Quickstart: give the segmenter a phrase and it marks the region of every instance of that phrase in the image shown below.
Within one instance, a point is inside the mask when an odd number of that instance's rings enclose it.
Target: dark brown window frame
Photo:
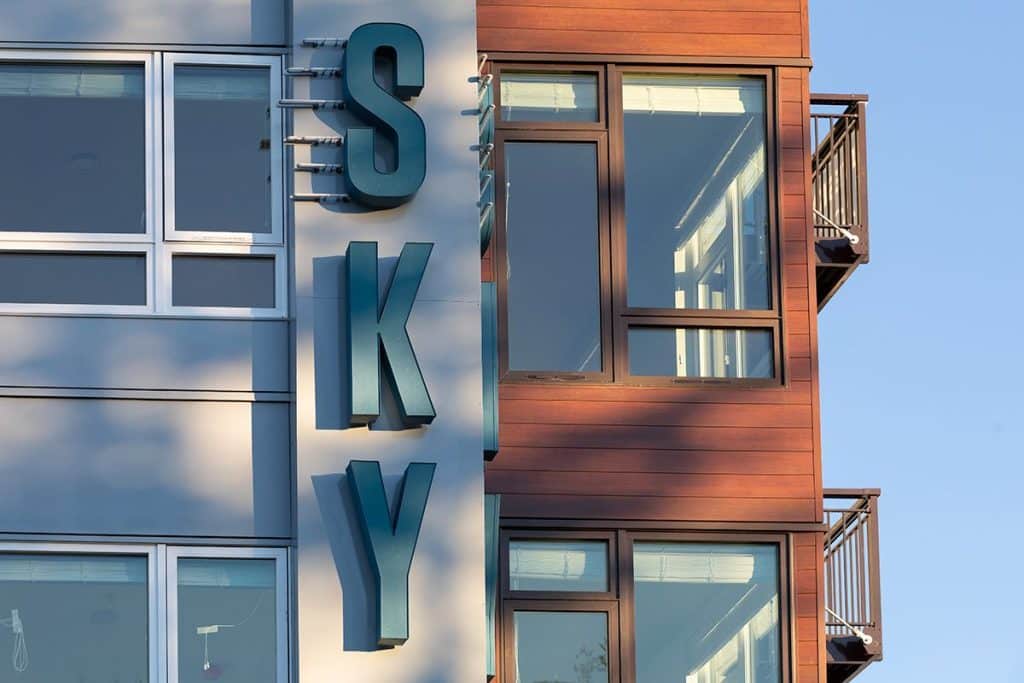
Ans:
[[[618,620],[614,627],[609,621],[609,683],[636,683],[635,602],[633,584],[633,549],[636,542],[659,542],[707,544],[763,545],[776,547],[778,562],[779,635],[779,657],[781,681],[789,681],[795,666],[796,621],[791,588],[794,577],[792,570],[792,543],[789,534],[770,532],[669,531],[640,529],[624,523],[615,530],[504,528],[501,533],[499,572],[501,595],[497,626],[500,641],[502,666],[498,680],[503,683],[515,683],[514,611],[605,611],[605,605],[614,605]],[[522,592],[508,591],[508,540],[543,540],[552,538],[587,541],[603,539],[614,536],[614,545],[610,545],[610,583],[613,567],[616,583],[612,585],[610,594],[589,594],[565,592]],[[617,668],[610,663],[617,660]]]
[[[609,207],[608,200],[607,131],[576,130],[562,131],[498,128],[495,133],[495,178],[496,198],[495,233],[493,239],[495,277],[498,296],[498,320],[499,372],[502,379],[526,381],[543,380],[555,382],[581,380],[589,382],[612,382],[613,349],[611,318],[611,281],[609,275],[611,269]],[[597,167],[599,291],[602,371],[591,373],[528,371],[514,371],[509,369],[508,336],[508,295],[506,221],[506,199],[505,142],[548,143],[590,143],[596,146]]]
[[[496,228],[492,249],[499,303],[499,371],[502,382],[565,383],[609,383],[646,386],[737,386],[779,388],[786,386],[780,248],[780,201],[781,174],[777,146],[777,96],[774,67],[647,64],[642,62],[607,63],[497,62],[493,64],[496,112],[500,114],[500,79],[502,71],[597,73],[599,122],[539,122],[495,120]],[[626,299],[627,278],[624,167],[624,124],[621,93],[623,73],[754,76],[765,80],[765,130],[770,308],[735,310],[630,308]],[[588,134],[605,134],[599,145],[600,259],[602,370],[596,373],[512,371],[508,368],[505,248],[505,178],[503,146],[506,141],[586,141]],[[629,375],[628,334],[630,327],[713,329],[759,329],[772,334],[773,376],[769,378],[663,377]],[[606,153],[600,154],[601,143]]]

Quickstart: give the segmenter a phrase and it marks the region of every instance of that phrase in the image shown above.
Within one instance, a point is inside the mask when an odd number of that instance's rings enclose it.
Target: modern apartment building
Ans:
[[[0,656],[0,680],[30,683],[318,683],[338,680],[395,683],[840,683],[882,657],[877,491],[822,488],[816,315],[868,255],[865,96],[811,94],[807,0],[473,0],[366,2],[351,0],[8,0],[0,9],[0,340]]]

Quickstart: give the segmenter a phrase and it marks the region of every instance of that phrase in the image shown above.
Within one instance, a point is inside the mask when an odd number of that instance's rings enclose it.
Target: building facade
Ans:
[[[882,655],[876,491],[822,489],[816,314],[867,255],[865,96],[811,95],[807,0],[459,0],[383,3],[328,0],[13,0],[0,9],[0,119],[6,132],[0,190],[0,452],[0,648],[12,651],[0,677],[11,681],[288,683],[357,680],[397,683],[768,683],[848,680]]]

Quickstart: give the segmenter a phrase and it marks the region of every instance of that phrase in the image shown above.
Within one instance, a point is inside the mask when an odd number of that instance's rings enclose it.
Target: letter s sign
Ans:
[[[343,62],[343,90],[347,108],[367,123],[374,124],[375,128],[350,128],[346,136],[344,172],[348,193],[353,200],[368,206],[383,208],[395,207],[410,200],[424,182],[426,168],[426,143],[425,126],[420,116],[403,102],[419,94],[424,86],[424,48],[418,32],[407,26],[393,23],[370,23],[358,27],[348,39]],[[375,54],[384,48],[394,52],[394,94],[385,91],[375,79]],[[393,173],[380,173],[375,164],[375,130],[392,140],[395,149],[396,169]]]

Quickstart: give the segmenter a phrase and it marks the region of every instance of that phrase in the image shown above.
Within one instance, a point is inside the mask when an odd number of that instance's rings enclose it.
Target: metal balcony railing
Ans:
[[[825,624],[830,668],[845,675],[835,676],[835,680],[849,680],[870,663],[882,659],[882,621],[879,552],[878,499],[881,491],[874,489],[831,489],[825,491],[825,520],[829,528],[824,542]]]
[[[813,218],[818,266],[818,292],[819,310],[824,305],[859,265],[868,261],[869,250],[867,176],[866,113],[867,95],[811,94],[811,127]]]

